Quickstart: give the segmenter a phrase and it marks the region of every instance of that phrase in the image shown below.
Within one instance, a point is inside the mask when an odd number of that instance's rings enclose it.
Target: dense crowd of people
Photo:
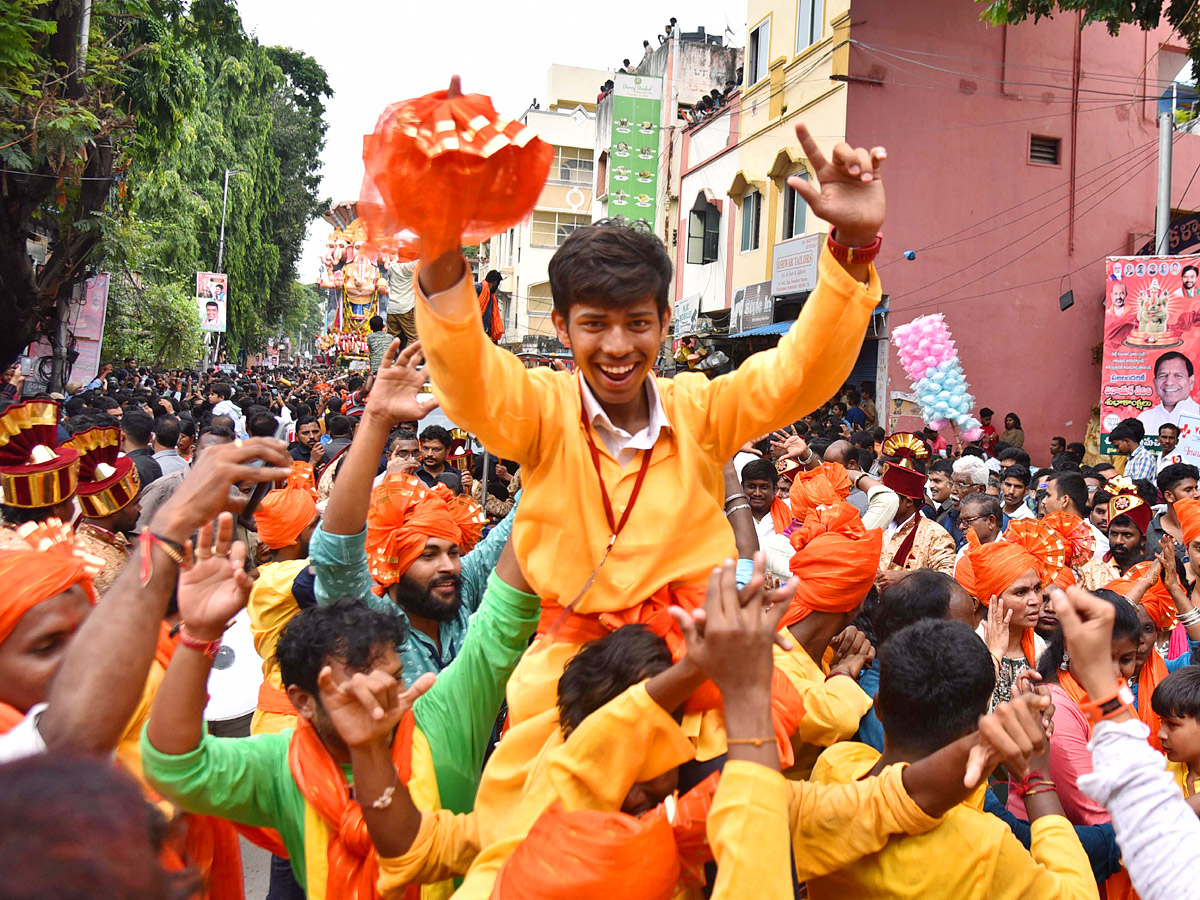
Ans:
[[[550,262],[555,324],[574,366],[529,369],[485,332],[469,272],[458,252],[422,259],[415,277],[417,342],[393,341],[362,376],[319,365],[236,372],[162,371],[129,359],[59,397],[29,392],[15,369],[0,389],[0,580],[0,897],[244,897],[241,840],[271,852],[270,898],[800,897],[1199,897],[1200,777],[1200,497],[1196,467],[1144,450],[1138,424],[1112,432],[1120,458],[1086,462],[1083,447],[1056,437],[1045,454],[1026,446],[1019,416],[980,409],[981,439],[966,444],[955,433],[886,431],[870,385],[845,385],[882,286],[872,263],[883,218],[882,150],[838,146],[827,161],[802,125],[796,132],[817,177],[792,184],[831,229],[814,290],[789,333],[727,375],[652,376],[669,321],[670,260],[656,236],[616,220],[576,229]],[[222,721],[208,710],[213,677],[229,664],[228,627],[246,615],[263,674],[252,717]],[[428,418],[437,409],[487,450]]]

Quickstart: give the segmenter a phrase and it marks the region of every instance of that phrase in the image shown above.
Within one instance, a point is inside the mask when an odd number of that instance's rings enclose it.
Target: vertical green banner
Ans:
[[[661,77],[619,74],[615,78],[613,98],[612,129],[608,173],[608,197],[609,215],[645,220],[653,230],[656,226],[657,199],[660,170],[660,127],[663,83]]]

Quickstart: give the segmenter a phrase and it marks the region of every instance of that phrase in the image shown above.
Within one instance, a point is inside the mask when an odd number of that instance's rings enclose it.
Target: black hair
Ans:
[[[175,416],[165,415],[154,420],[153,429],[155,440],[164,447],[171,449],[176,447],[180,434],[180,422]]]
[[[195,420],[190,414],[181,414],[176,417],[179,427],[179,433],[181,437],[185,436],[194,440],[197,433],[197,425]]]
[[[1200,269],[1198,269],[1196,265],[1188,265],[1183,267],[1181,274],[1190,271],[1194,272],[1200,275]]]
[[[980,409],[980,416],[995,416],[994,410],[990,408],[985,407]]]
[[[317,679],[321,670],[333,658],[351,669],[365,670],[378,661],[388,645],[398,647],[406,640],[408,632],[407,624],[398,616],[373,610],[360,600],[345,596],[329,606],[317,606],[303,609],[287,623],[280,634],[275,653],[284,687],[295,685],[316,697],[318,690]]]
[[[153,433],[154,420],[146,413],[139,410],[133,409],[124,411],[121,421],[121,428],[123,432],[139,444],[148,445]]]
[[[1053,458],[1051,468],[1057,472],[1079,472],[1081,468],[1079,459],[1072,453],[1066,451],[1056,454]]]
[[[1113,607],[1115,615],[1112,632],[1112,641],[1126,638],[1137,641],[1140,635],[1140,626],[1136,611],[1125,597],[1109,589],[1100,589],[1090,592],[1095,596],[1106,601]],[[1066,656],[1065,639],[1061,627],[1056,629],[1050,638],[1047,646],[1038,660],[1037,669],[1044,682],[1058,682],[1058,670]]]
[[[879,651],[880,685],[875,700],[875,708],[889,745],[924,754],[930,754],[974,730],[979,717],[985,713],[995,685],[995,672],[987,647],[968,626],[956,621],[925,620],[903,628],[883,644]]]
[[[5,523],[13,525],[21,525],[31,522],[35,523],[44,521],[52,516],[54,505],[37,507],[20,507],[0,504],[0,515]]]
[[[1144,437],[1144,426],[1137,419],[1131,418],[1125,418],[1113,428],[1109,434],[1109,439],[1114,442],[1118,440],[1131,440],[1135,442],[1140,442]]]
[[[1006,480],[1011,478],[1020,481],[1027,489],[1031,483],[1032,475],[1028,467],[1018,464],[1016,464],[1002,470],[1001,479]]]
[[[335,415],[327,420],[327,426],[328,432],[331,437],[345,437],[350,435],[351,431],[351,422],[348,417],[341,415]]]
[[[1152,697],[1152,707],[1154,712],[1161,717],[1178,718],[1189,717],[1200,720],[1200,666],[1189,665],[1167,675],[1157,686]]]
[[[987,455],[985,451],[980,447],[972,445],[965,446],[961,453],[961,457],[974,456],[982,459],[986,459]]]
[[[1200,469],[1190,464],[1182,463],[1176,463],[1165,467],[1159,473],[1157,479],[1157,489],[1162,492],[1173,491],[1180,482],[1190,479],[1200,481]]]
[[[880,595],[880,600],[871,617],[873,628],[881,643],[902,629],[916,622],[928,619],[946,619],[955,590],[962,590],[952,577],[944,573],[929,569],[918,569],[885,589]]]
[[[1158,503],[1158,489],[1154,482],[1147,479],[1135,479],[1133,483],[1138,495],[1148,506],[1152,506]]]
[[[1065,437],[1057,435],[1051,438],[1051,442],[1052,444],[1056,442],[1060,444],[1065,448],[1067,442]]]
[[[396,443],[401,440],[410,441],[418,441],[417,434],[410,429],[401,427],[394,430],[390,433],[386,445],[385,450],[390,453]]]
[[[1067,445],[1065,452],[1075,458],[1077,465],[1082,463],[1083,458],[1086,454],[1086,446],[1081,442],[1072,442]]]
[[[1050,474],[1050,480],[1055,484],[1057,492],[1067,496],[1078,510],[1082,511],[1088,508],[1089,494],[1086,482],[1082,474],[1076,471],[1055,471]]]
[[[453,440],[451,435],[448,430],[441,426],[437,425],[430,425],[420,432],[420,442],[435,441],[442,443],[445,448],[449,449]]]
[[[278,420],[270,412],[263,410],[248,417],[246,428],[250,437],[262,437],[273,438],[279,426]]]
[[[950,459],[939,458],[930,465],[928,470],[929,474],[938,473],[946,475],[952,479],[953,477],[953,463]]]
[[[618,218],[606,219],[575,229],[557,250],[549,263],[548,274],[555,310],[566,318],[572,305],[585,302],[624,307],[654,297],[660,321],[668,309],[673,270],[671,259],[663,243],[643,221]]]
[[[672,663],[671,653],[666,641],[642,625],[625,625],[606,637],[586,644],[566,665],[558,684],[559,721],[564,737],[568,737],[588,715],[615,698],[633,685],[670,667]]]
[[[213,424],[201,430],[199,437],[210,436],[227,441],[232,441],[236,439],[236,435],[234,431],[231,427],[219,424]],[[229,418],[221,416],[216,418]]]
[[[1000,462],[1011,460],[1030,469],[1032,460],[1029,453],[1022,448],[1016,447],[1010,447],[998,453],[997,458]]]
[[[1011,417],[1014,421],[1014,429],[1022,429],[1021,421],[1019,416],[1015,412],[1010,412],[1005,415],[1006,420]]]
[[[746,463],[742,470],[741,479],[743,483],[748,480],[769,481],[774,487],[778,481],[778,473],[773,463],[766,459],[755,459]]]
[[[221,382],[217,382],[210,385],[209,389],[210,393],[214,393],[223,399],[228,401],[234,392],[229,384]]]
[[[305,415],[299,417],[296,421],[296,430],[298,431],[300,427],[310,424],[319,424],[318,420],[313,416],[309,415]]]
[[[1113,496],[1102,488],[1098,488],[1093,495],[1089,511],[1093,510],[1098,506],[1106,506]]]
[[[1154,367],[1154,377],[1158,376],[1160,364],[1175,359],[1182,360],[1185,364],[1189,377],[1194,376],[1194,367],[1192,361],[1184,354],[1178,351],[1169,351],[1157,357]]]
[[[1158,434],[1161,435],[1165,428],[1175,431],[1177,437],[1182,432],[1179,426],[1170,422],[1163,422],[1158,429]]]
[[[960,510],[970,506],[980,508],[981,514],[985,517],[989,516],[994,517],[999,527],[1003,522],[1003,511],[999,498],[983,492],[969,494],[960,501]]]
[[[381,332],[384,328],[384,321],[381,316],[375,315],[370,318],[369,322],[369,326],[372,332]]]

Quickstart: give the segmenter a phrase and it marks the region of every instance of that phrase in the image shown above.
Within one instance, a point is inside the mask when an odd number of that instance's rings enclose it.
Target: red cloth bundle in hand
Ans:
[[[364,137],[365,188],[359,212],[367,219],[374,243],[377,234],[381,240],[407,229],[420,236],[426,256],[434,257],[495,235],[524,219],[535,205],[549,171],[554,149],[521,123],[501,118],[486,95],[460,95],[452,82],[452,91],[438,91],[422,97],[390,105],[378,120],[374,134]]]

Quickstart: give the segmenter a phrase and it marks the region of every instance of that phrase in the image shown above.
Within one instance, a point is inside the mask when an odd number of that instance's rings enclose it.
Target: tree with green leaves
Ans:
[[[100,217],[120,199],[128,168],[136,162],[148,165],[177,140],[178,125],[196,106],[204,73],[190,47],[223,34],[238,21],[235,8],[224,0],[194,0],[187,9],[181,0],[0,0],[0,251],[0,319],[7,325],[0,334],[0,365],[12,361],[39,330],[50,335],[56,302],[69,296],[88,271],[102,234]],[[44,261],[35,268],[28,247],[32,240],[44,247]],[[91,13],[85,41],[80,38],[85,10]]]
[[[1195,62],[1200,62],[1200,8],[1194,0],[1094,0],[975,0],[987,4],[982,18],[994,24],[1016,24],[1031,17],[1036,21],[1060,13],[1082,13],[1083,24],[1102,22],[1106,24],[1110,33],[1116,35],[1121,25],[1135,25],[1145,30],[1157,28],[1164,18],[1175,30],[1176,35],[1191,48],[1189,56]]]

